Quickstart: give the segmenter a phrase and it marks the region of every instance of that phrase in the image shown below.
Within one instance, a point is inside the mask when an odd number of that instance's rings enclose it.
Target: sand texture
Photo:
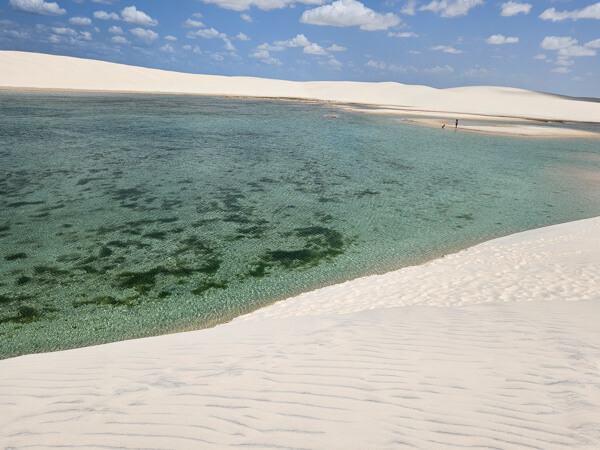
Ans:
[[[600,103],[513,88],[484,86],[443,89],[389,82],[377,83],[353,82],[297,82],[246,77],[229,77],[180,73],[63,56],[10,51],[0,51],[0,87],[11,89],[18,88],[99,91],[178,93],[315,100],[339,103],[351,103],[390,106],[405,112],[424,112],[431,114],[442,112],[543,120],[588,122],[600,123]]]
[[[426,264],[314,291],[276,304],[216,328],[48,354],[38,354],[0,361],[0,446],[11,448],[211,448],[231,446],[251,448],[566,448],[600,448],[600,217],[526,232],[494,240]]]

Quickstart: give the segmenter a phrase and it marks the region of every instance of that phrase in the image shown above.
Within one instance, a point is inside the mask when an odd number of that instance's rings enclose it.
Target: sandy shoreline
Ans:
[[[524,119],[542,121],[567,121],[600,124],[600,103],[556,95],[505,87],[479,86],[444,89],[390,82],[376,83],[354,82],[302,82],[246,77],[231,77],[180,73],[70,57],[11,51],[0,51],[0,90],[45,90],[59,92],[96,92],[204,95],[301,101],[316,101],[337,104],[375,106],[372,112],[409,116],[418,115],[438,117],[500,118],[512,122]],[[502,130],[491,127],[469,131],[530,136],[557,137],[555,128],[540,126],[534,128],[506,123]],[[566,133],[570,137],[600,137],[600,135],[571,129]],[[370,112],[362,108],[356,108],[362,112]]]
[[[313,291],[257,311],[216,328],[45,354],[36,354],[0,361],[0,442],[10,448],[66,446],[180,448],[239,446],[251,447],[346,448],[400,447],[597,448],[600,444],[600,343],[600,217],[525,232],[490,241],[428,263]]]

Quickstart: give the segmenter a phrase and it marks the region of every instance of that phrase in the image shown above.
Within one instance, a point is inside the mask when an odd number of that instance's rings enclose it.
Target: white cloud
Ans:
[[[130,6],[124,8],[121,12],[121,16],[124,22],[144,26],[156,26],[158,23],[158,21],[152,18],[142,11],[137,10],[135,6]]]
[[[448,18],[466,15],[471,8],[484,4],[483,0],[433,0],[428,4],[423,6],[418,10],[423,11],[429,10],[435,13],[440,13],[441,17],[444,17]]]
[[[268,10],[284,8],[289,5],[291,6],[295,3],[299,3],[313,5],[318,5],[323,3],[327,0],[202,0],[204,3],[215,4],[222,8],[238,11],[248,10],[251,6],[255,6],[262,10]]]
[[[293,38],[283,41],[276,41],[273,45],[265,43],[260,45],[258,48],[259,50],[276,51],[282,51],[286,48],[291,48],[302,47],[305,54],[320,55],[328,55],[328,53],[319,45],[308,40],[304,34],[298,34]]]
[[[520,42],[518,37],[506,37],[501,34],[494,34],[496,35],[492,35],[486,39],[486,43],[492,45],[512,44]]]
[[[454,72],[454,68],[448,65],[444,65],[446,66],[437,66],[427,69],[424,70],[424,72],[433,74],[448,73],[452,73]]]
[[[544,60],[546,59],[546,55],[544,54],[537,54],[537,55],[533,57],[533,59],[540,60]]]
[[[123,32],[122,28],[118,26],[111,26],[108,30],[109,33],[114,34],[122,34]]]
[[[118,44],[128,44],[130,43],[125,37],[121,36],[113,36],[111,39],[112,42]]]
[[[476,65],[476,66],[472,68],[467,70],[461,74],[461,77],[467,77],[472,78],[481,77],[486,75],[489,73],[488,70],[478,65]]]
[[[585,47],[594,48],[600,48],[600,39],[596,39],[592,41],[590,41],[584,44]]]
[[[512,0],[505,3],[501,4],[502,11],[501,12],[501,16],[506,17],[511,17],[521,13],[528,14],[532,8],[532,4],[526,3],[520,3]]]
[[[236,39],[243,41],[248,41],[251,39],[248,36],[241,32],[240,32],[236,35]]]
[[[105,11],[95,11],[93,14],[94,18],[102,20],[120,20],[120,17],[115,13],[109,13]]]
[[[201,21],[191,19],[187,19],[182,25],[183,27],[192,28],[201,28],[205,26]]]
[[[543,39],[540,45],[541,48],[548,50],[557,50],[569,47],[577,44],[579,42],[575,39],[570,37],[564,37],[548,36]]]
[[[164,46],[160,47],[160,51],[167,53],[174,54],[175,52],[174,48],[169,44],[165,44]]]
[[[225,33],[220,33],[220,32],[213,28],[209,28],[211,29],[203,29],[188,33],[188,37],[199,37],[207,39],[220,38],[226,37]]]
[[[388,37],[408,38],[417,38],[418,36],[416,33],[412,32],[388,32]]]
[[[342,52],[347,50],[347,48],[336,44],[333,44],[327,48],[328,51],[335,52]]]
[[[245,13],[243,13],[242,15],[241,13],[241,18],[245,21],[249,23],[252,23],[253,21],[252,17],[249,15]]]
[[[358,26],[363,30],[371,31],[387,29],[400,23],[400,18],[392,13],[381,14],[365,6],[357,0],[337,0],[330,4],[326,5],[310,10],[305,11],[300,18],[301,23],[342,27]]]
[[[66,10],[62,8],[55,2],[46,2],[43,0],[10,0],[10,3],[13,9],[20,11],[41,15],[54,16],[62,15],[66,14]]]
[[[257,49],[255,52],[249,55],[251,58],[255,58],[261,60],[262,63],[273,65],[281,65],[281,61],[271,56],[268,50],[264,49]]]
[[[440,46],[431,47],[431,50],[439,51],[443,51],[444,53],[455,54],[460,54],[464,53],[464,51],[456,49],[454,47],[442,45],[438,45]]]
[[[52,27],[51,29],[54,34],[61,35],[66,35],[71,36],[78,35],[76,31],[70,28],[64,27]]]
[[[177,37],[170,35],[168,35],[163,38],[168,41],[172,41],[173,42],[178,40]]]
[[[575,45],[568,47],[559,49],[558,52],[559,56],[571,57],[592,56],[596,56],[596,51],[591,48],[577,45]]]
[[[332,66],[335,69],[340,70],[343,65],[343,63],[342,63],[333,57],[331,57],[327,62],[327,64]]]
[[[413,16],[416,14],[415,10],[416,4],[416,0],[409,0],[404,6],[401,10],[401,13],[408,15]]]
[[[326,55],[328,54],[322,47],[315,43],[310,43],[310,44],[304,47],[303,49],[303,53],[307,54],[318,55]]]
[[[202,13],[198,13],[200,12],[196,13],[193,13],[192,16],[196,18],[201,18],[203,17]]]
[[[379,61],[369,60],[365,65],[366,67],[383,70],[387,68],[387,64],[385,62],[381,61]]]
[[[131,33],[142,41],[148,44],[152,43],[154,40],[158,38],[158,34],[151,30],[147,29],[137,28],[130,30],[130,34]]]
[[[311,44],[309,40],[303,35],[305,34],[298,34],[297,36],[291,39],[284,41],[277,41],[275,42],[275,46],[282,47],[305,47]]]
[[[79,39],[87,40],[88,41],[92,40],[92,37],[91,32],[87,31],[80,31]]]
[[[561,57],[559,56],[556,61],[555,64],[561,66],[569,66],[574,65],[574,61],[569,59],[567,58],[569,57]]]
[[[568,37],[547,36],[540,44],[540,47],[547,50],[552,50],[557,52],[557,59],[553,62],[560,67],[553,69],[552,72],[563,73],[571,72],[564,66],[570,66],[575,63],[570,58],[574,57],[595,56],[597,51],[587,44],[595,44],[595,41],[590,41],[582,46],[578,45],[578,41],[574,38]]]
[[[188,44],[185,45],[184,44],[182,48],[187,51],[188,51],[192,49],[192,46]]]
[[[84,17],[73,17],[69,18],[69,23],[73,25],[80,26],[84,26],[91,25],[92,22],[90,18]]]
[[[584,19],[600,19],[600,2],[597,3],[578,10],[570,11],[558,11],[554,8],[546,9],[539,17],[544,20],[550,20],[554,22],[569,19],[573,20]]]
[[[187,37],[192,39],[196,37],[200,37],[206,39],[212,39],[217,38],[223,40],[225,49],[231,51],[235,51],[236,49],[231,42],[231,41],[225,33],[222,33],[217,30],[213,28],[208,29],[202,29],[188,32]]]

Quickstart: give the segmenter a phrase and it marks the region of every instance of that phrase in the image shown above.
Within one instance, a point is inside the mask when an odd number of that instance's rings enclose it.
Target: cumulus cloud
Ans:
[[[248,36],[241,32],[240,32],[236,35],[236,39],[243,41],[248,41],[251,39]]]
[[[253,21],[252,17],[249,15],[245,13],[242,13],[240,17],[245,21],[249,23],[252,23]]]
[[[566,67],[562,66],[564,67],[558,67],[551,70],[552,72],[559,73],[568,73],[572,72],[571,70]]]
[[[438,45],[440,46],[431,47],[431,50],[437,51],[441,51],[445,53],[454,54],[460,54],[464,53],[464,51],[456,49],[454,47],[442,45]]]
[[[532,4],[526,3],[520,3],[512,0],[507,2],[500,5],[502,10],[500,15],[504,17],[509,17],[514,16],[521,13],[528,14],[532,8]]]
[[[385,62],[381,61],[370,60],[364,65],[367,67],[375,69],[383,70],[387,68],[387,64]]]
[[[579,42],[575,39],[570,37],[547,36],[543,40],[540,45],[541,48],[548,50],[557,50],[567,48],[575,45]]]
[[[492,45],[512,44],[520,42],[518,37],[506,37],[501,34],[494,34],[496,35],[492,35],[486,39],[486,43]]]
[[[251,54],[249,55],[251,58],[255,58],[266,64],[275,65],[280,65],[282,64],[280,60],[271,56],[269,51],[265,49],[261,49],[259,48]]]
[[[124,8],[121,12],[121,16],[124,22],[144,26],[156,26],[159,22],[157,20],[153,19],[145,13],[143,11],[137,10],[135,6],[130,6]]]
[[[90,18],[84,17],[73,17],[69,18],[69,23],[73,25],[80,26],[84,26],[91,25],[92,22]]]
[[[182,25],[183,27],[190,28],[201,28],[205,26],[202,22],[197,20],[191,19],[187,19]]]
[[[558,11],[554,8],[546,9],[539,17],[544,20],[550,20],[554,22],[569,19],[573,20],[584,19],[600,19],[600,2],[590,5],[584,8],[571,11]]]
[[[343,27],[358,26],[363,30],[371,31],[387,29],[400,23],[400,18],[392,13],[383,14],[366,7],[360,2],[356,0],[337,0],[330,4],[326,5],[310,10],[305,11],[300,18],[300,22],[310,24]]]
[[[94,18],[102,20],[120,20],[120,18],[115,12],[109,13],[105,11],[95,11],[93,14]]]
[[[232,10],[239,11],[248,10],[252,5],[262,10],[266,10],[279,9],[297,3],[312,5],[318,5],[323,3],[327,0],[202,0],[204,3],[215,4],[222,8]]]
[[[433,74],[448,73],[453,73],[455,69],[451,66],[447,65],[443,66],[437,66],[427,69],[424,70],[424,72]]]
[[[595,40],[585,43],[584,46],[590,48],[600,48],[600,39],[595,39]]]
[[[556,51],[557,59],[553,62],[559,67],[552,70],[554,72],[563,73],[567,70],[566,66],[570,66],[575,63],[570,59],[574,57],[593,56],[597,55],[593,47],[596,41],[591,41],[581,46],[576,39],[566,36],[568,37],[546,36],[540,44],[540,47],[546,50]],[[600,45],[600,39],[598,40]]]
[[[328,53],[319,45],[315,43],[310,43],[310,44],[304,47],[303,49],[303,53],[307,54],[318,55],[327,55]]]
[[[159,50],[166,53],[174,54],[175,52],[174,48],[169,44],[165,44],[164,46],[160,47],[160,49]]]
[[[113,36],[111,39],[112,42],[118,44],[128,44],[130,43],[125,37],[121,36]]]
[[[389,32],[388,35],[389,37],[408,38],[415,38],[419,36],[416,33],[412,32]]]
[[[130,33],[137,37],[138,39],[147,44],[151,43],[158,38],[158,34],[152,30],[140,28],[139,27],[131,30],[130,29]]]
[[[469,10],[476,6],[484,4],[483,0],[433,0],[428,4],[423,6],[418,10],[423,11],[429,10],[435,13],[439,13],[441,17],[449,18],[461,16],[467,14]]]
[[[51,29],[54,34],[72,36],[78,35],[76,31],[70,28],[64,27],[52,27]]]
[[[403,7],[400,12],[407,15],[413,16],[417,13],[415,12],[416,4],[416,0],[409,0]]]
[[[216,38],[221,39],[224,43],[225,49],[231,51],[235,51],[236,49],[229,38],[225,33],[222,33],[217,30],[213,28],[208,29],[202,29],[188,32],[187,37],[191,39],[198,37],[206,39],[212,39]]]
[[[22,11],[34,14],[50,16],[57,16],[66,14],[66,10],[62,8],[55,2],[46,2],[43,0],[10,0],[10,4],[14,10]]]
[[[118,26],[111,26],[108,30],[109,33],[114,34],[122,34],[123,32],[122,28]]]
[[[534,56],[533,59],[540,60],[545,60],[547,58],[545,54],[538,54]]]
[[[333,44],[327,48],[328,51],[335,52],[342,52],[347,50],[347,48],[336,44]]]

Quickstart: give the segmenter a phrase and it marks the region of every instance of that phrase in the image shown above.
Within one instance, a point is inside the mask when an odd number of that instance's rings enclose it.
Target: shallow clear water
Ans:
[[[242,100],[203,97],[101,94],[53,94],[0,92],[0,357],[79,346],[213,325],[290,295],[360,276],[419,263],[494,237],[549,224],[600,215],[597,174],[600,164],[600,143],[596,140],[555,140],[510,138],[436,130],[402,123],[397,119],[344,112],[319,104]]]

